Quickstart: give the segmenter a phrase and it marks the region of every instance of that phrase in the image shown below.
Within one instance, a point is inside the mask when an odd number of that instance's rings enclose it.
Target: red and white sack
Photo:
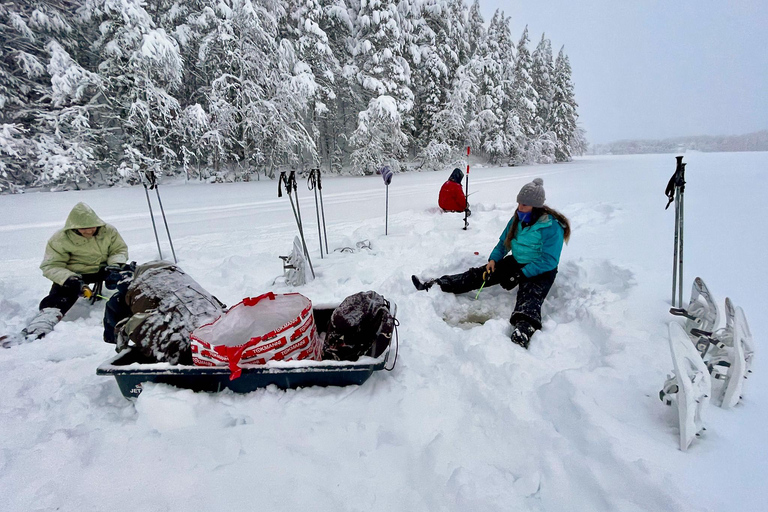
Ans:
[[[215,321],[195,329],[191,334],[192,359],[196,366],[229,366],[232,381],[241,375],[241,367],[247,365],[260,365],[272,360],[294,360],[309,359],[318,361],[322,359],[322,344],[316,329],[310,300],[299,293],[275,294],[270,292],[257,297],[247,298],[234,306]]]

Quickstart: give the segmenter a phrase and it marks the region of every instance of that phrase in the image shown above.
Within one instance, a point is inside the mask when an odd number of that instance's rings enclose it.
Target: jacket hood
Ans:
[[[450,181],[461,184],[462,181],[464,177],[464,173],[459,168],[455,168],[452,172],[451,176],[449,178]]]
[[[81,202],[73,207],[67,218],[64,229],[70,230],[75,229],[97,227],[101,227],[105,225],[105,222],[86,204]]]

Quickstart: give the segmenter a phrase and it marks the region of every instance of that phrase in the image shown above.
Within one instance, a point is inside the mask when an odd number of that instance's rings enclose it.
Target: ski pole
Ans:
[[[680,219],[679,210],[679,202],[678,198],[679,192],[675,189],[675,225],[674,242],[673,265],[672,288],[672,306],[676,307],[677,283],[677,271],[679,244],[679,223]],[[678,307],[682,307],[682,303],[677,305]]]
[[[677,279],[678,273],[678,265],[680,237],[680,204],[679,199],[680,195],[680,191],[678,186],[679,178],[683,166],[682,162],[683,156],[676,156],[676,168],[666,187],[665,194],[669,200],[664,210],[668,209],[671,203],[675,202],[675,216],[673,262],[672,289],[672,306],[675,307],[676,295],[678,294],[678,284]],[[682,307],[682,300],[677,306]],[[681,291],[682,289],[682,282],[679,285]]]
[[[385,184],[386,189],[385,198],[385,235],[389,234],[388,233],[388,194],[389,190],[388,189],[393,177],[393,173],[389,166],[384,166],[379,171]]]
[[[469,162],[470,150],[470,146],[467,146],[467,160],[466,193],[466,198],[467,204],[465,205],[465,209],[464,226],[463,230],[467,230],[468,226],[469,206],[468,202],[469,190],[469,177],[470,167]]]
[[[155,189],[159,205],[164,223],[172,253],[174,259],[174,263],[178,263],[169,229],[169,227],[164,210],[159,192],[159,186],[155,183]]]
[[[320,201],[320,205],[322,214],[323,232],[325,240],[325,244],[326,254],[329,253],[327,240],[326,223],[324,214],[324,210],[322,190],[321,173],[319,168],[316,169],[317,173],[317,186],[319,191]]]
[[[302,247],[307,258],[313,278],[315,278],[315,275],[304,237],[303,231],[299,215],[297,214],[297,210],[293,203],[293,199],[291,195],[292,185],[290,178],[286,175],[286,171],[281,171],[278,183],[278,197],[282,197],[282,185],[285,184],[289,199],[297,226],[299,230],[300,237],[302,242]],[[295,175],[293,174],[295,181]]]
[[[144,187],[151,220],[158,250],[160,260],[164,259],[163,258],[162,252],[156,227],[156,225],[149,195],[147,185],[142,172],[142,183]]]
[[[679,179],[679,228],[680,232],[679,237],[679,256],[678,269],[679,273],[678,284],[678,299],[679,308],[683,306],[683,259],[684,235],[684,195],[685,179],[684,181],[686,163],[683,163],[681,167],[681,171]]]
[[[311,169],[309,174],[308,183],[308,188],[314,191],[315,202],[316,206],[316,214],[318,229],[318,233],[320,249],[321,259],[323,258],[323,254],[322,235],[320,221],[320,215],[318,203],[318,196],[316,179],[315,172],[320,170]]]
[[[386,190],[385,199],[385,236],[388,235],[388,189],[389,185],[387,183],[385,186]]]
[[[303,231],[303,223],[300,210],[300,204],[298,194],[298,190],[295,171],[291,171],[289,177],[289,182],[296,196],[296,210],[298,217],[299,228],[302,240],[303,248],[312,272],[313,277],[314,279],[315,275],[311,261],[307,245],[306,244]]]

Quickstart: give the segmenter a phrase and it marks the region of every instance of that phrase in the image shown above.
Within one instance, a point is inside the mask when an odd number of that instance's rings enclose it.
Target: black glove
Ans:
[[[83,280],[81,276],[77,274],[70,277],[66,280],[62,286],[64,289],[70,293],[80,295],[84,286]]]
[[[122,282],[131,278],[133,274],[133,267],[127,264],[123,265],[110,265],[104,268],[104,279],[105,287],[110,290],[114,290]]]

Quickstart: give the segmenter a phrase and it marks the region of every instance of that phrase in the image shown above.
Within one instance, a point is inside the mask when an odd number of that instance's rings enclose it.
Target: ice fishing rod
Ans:
[[[665,194],[669,200],[664,210],[668,209],[671,203],[675,202],[675,225],[673,259],[672,294],[672,306],[675,307],[676,294],[678,298],[677,306],[683,308],[683,247],[684,213],[685,171],[686,164],[682,162],[684,156],[676,156],[676,168],[666,187]]]
[[[178,263],[173,244],[167,220],[159,191],[159,186],[155,172],[147,169],[139,172],[140,177],[143,184],[152,222],[155,237],[160,258],[163,259],[162,253],[151,203],[148,190],[154,189],[156,193],[159,206],[165,227],[169,243],[175,263]]]
[[[284,184],[286,189],[300,236],[303,250],[308,262],[313,278],[315,278],[315,275],[305,240],[303,230],[300,212],[298,209],[298,202],[297,185],[295,175],[295,171],[291,171],[289,175],[286,171],[281,171],[278,181],[278,197],[282,197],[282,185]],[[292,193],[296,193],[296,206],[294,203]]]
[[[467,158],[466,181],[466,190],[465,194],[466,196],[466,200],[464,222],[464,226],[463,230],[467,230],[469,225],[468,218],[471,213],[469,209],[469,204],[468,200],[469,194],[469,180],[470,166],[469,162],[470,150],[470,146],[467,146]]]
[[[314,191],[316,208],[316,212],[318,227],[318,234],[320,246],[321,259],[323,256],[323,235],[325,235],[325,242],[326,254],[328,254],[327,233],[325,223],[324,208],[322,202],[322,187],[319,167],[310,170],[308,181],[308,189]],[[321,233],[320,214],[321,209],[322,211],[322,231]],[[318,190],[320,197],[320,205],[318,208]]]
[[[486,270],[483,274],[483,282],[476,295],[475,300],[478,300],[480,292],[482,291],[486,283],[490,280],[492,273],[492,271],[488,271]]]

